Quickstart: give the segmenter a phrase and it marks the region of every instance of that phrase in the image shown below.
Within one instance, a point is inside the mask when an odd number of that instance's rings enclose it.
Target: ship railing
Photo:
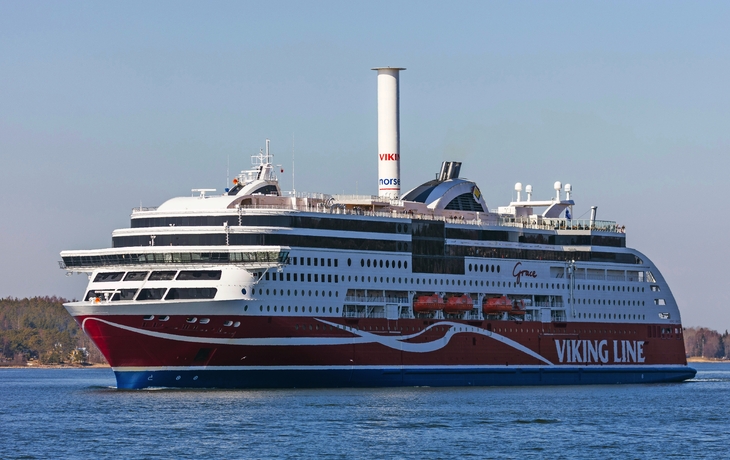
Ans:
[[[385,312],[379,312],[357,311],[346,310],[342,312],[344,317],[353,318],[386,318]]]
[[[345,302],[356,303],[371,303],[386,304],[384,303],[393,304],[408,304],[408,297],[395,297],[373,296],[345,296]]]
[[[538,216],[532,216],[528,217],[500,217],[499,222],[499,226],[504,226],[535,229],[562,230],[583,230],[598,231],[616,233],[623,233],[623,229],[619,227],[615,221],[584,220],[557,218],[541,218]]]
[[[607,275],[606,278],[607,280],[612,281],[626,281],[626,279],[625,275]]]
[[[564,311],[555,311],[551,312],[551,320],[554,322],[563,322],[567,320],[567,317]]]
[[[536,301],[530,306],[534,307],[555,308],[563,308],[563,304],[564,305],[562,301]]]
[[[417,213],[403,210],[380,211],[366,210],[365,205],[348,208],[331,196],[319,193],[285,192],[286,196],[316,200],[306,206],[288,203],[278,205],[270,204],[255,204],[240,206],[240,211],[253,210],[291,211],[312,212],[331,214],[354,215],[377,217],[390,217],[412,219],[440,221],[456,224],[480,226],[489,225],[548,230],[585,230],[615,233],[623,233],[623,228],[618,226],[615,221],[597,221],[556,218],[542,218],[534,216],[520,218],[481,213],[475,213],[477,218],[465,219],[460,216],[443,216]],[[376,197],[372,197],[374,203],[386,203],[392,206],[402,206],[403,202],[399,200],[390,200]],[[131,214],[156,211],[157,207],[140,207],[134,207]],[[186,214],[210,214],[210,210],[186,211]],[[356,196],[337,196],[337,198],[359,198]]]
[[[140,206],[132,209],[132,214],[134,214],[140,212],[146,212],[155,211],[159,208],[157,207],[144,207]]]
[[[605,280],[605,275],[601,274],[587,274],[586,277],[586,279],[591,280]]]

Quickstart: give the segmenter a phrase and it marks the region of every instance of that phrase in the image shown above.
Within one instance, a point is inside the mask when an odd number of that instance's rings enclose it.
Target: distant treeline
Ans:
[[[34,297],[25,299],[9,298],[0,299],[0,365],[22,365],[32,360],[42,364],[87,363],[105,363],[104,358],[93,343],[88,339],[62,305],[67,299],[55,297]]]
[[[701,357],[715,359],[730,359],[730,335],[727,330],[722,334],[716,331],[706,328],[692,328],[684,328],[684,340],[686,353],[688,357]]]

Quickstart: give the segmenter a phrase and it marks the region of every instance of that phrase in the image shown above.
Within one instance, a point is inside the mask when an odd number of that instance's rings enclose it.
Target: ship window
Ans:
[[[338,267],[338,259],[334,259],[334,267]]]
[[[312,282],[312,275],[313,274],[309,273],[307,275],[307,280],[308,282]]]
[[[265,274],[265,280],[269,281],[268,280],[270,279],[270,275],[267,271]]]
[[[165,297],[166,300],[187,299],[213,299],[217,292],[217,288],[171,288]]]
[[[398,267],[400,270],[401,266],[401,261],[398,261]]]
[[[335,276],[335,283],[338,283],[338,280],[339,278],[337,274]]]
[[[406,261],[404,261],[404,268],[407,269],[408,267],[408,262]]]
[[[221,280],[221,270],[210,270],[208,271],[180,271],[176,279],[179,280]],[[267,273],[267,280],[268,278],[268,271]]]
[[[198,322],[201,324],[208,324],[210,321],[210,319],[208,318],[203,318]]]
[[[389,262],[387,259],[385,262],[385,267],[388,268],[389,268]]]
[[[187,317],[186,320],[187,323],[195,323],[197,320],[197,318],[195,317]]]
[[[169,316],[165,315],[166,316],[162,316],[158,318],[158,320],[164,322],[169,320],[170,318]]]
[[[107,282],[120,281],[125,273],[123,272],[107,272],[103,273],[98,273],[93,282]]]
[[[133,272],[128,272],[124,278],[124,281],[143,281],[146,277],[149,272],[145,271],[137,271]]]
[[[162,299],[166,289],[164,288],[149,288],[145,289],[141,289],[139,293],[136,300],[140,301],[149,300],[158,300]]]
[[[318,266],[318,259],[316,258],[314,258],[314,266]]]
[[[351,259],[349,258],[348,257],[347,262],[348,267],[351,266]]]
[[[137,289],[121,289],[120,292],[115,293],[112,297],[111,301],[128,300],[133,300],[134,297],[137,291]]]

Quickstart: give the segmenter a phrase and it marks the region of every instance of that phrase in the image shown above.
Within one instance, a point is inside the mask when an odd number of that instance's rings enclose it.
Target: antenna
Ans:
[[[291,188],[292,194],[297,197],[297,190],[295,186],[294,188],[294,133],[291,133]]]
[[[230,158],[230,154],[228,154],[227,157],[227,163],[226,176],[226,180],[225,184],[226,184],[224,188],[227,188],[229,183],[230,183],[229,180]]]

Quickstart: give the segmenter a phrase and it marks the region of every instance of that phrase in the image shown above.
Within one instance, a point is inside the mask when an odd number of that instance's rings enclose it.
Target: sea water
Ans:
[[[0,369],[0,458],[304,458],[622,458],[730,458],[730,364],[695,364],[697,378],[680,384],[469,388],[402,388],[302,390],[117,390],[111,369]]]

